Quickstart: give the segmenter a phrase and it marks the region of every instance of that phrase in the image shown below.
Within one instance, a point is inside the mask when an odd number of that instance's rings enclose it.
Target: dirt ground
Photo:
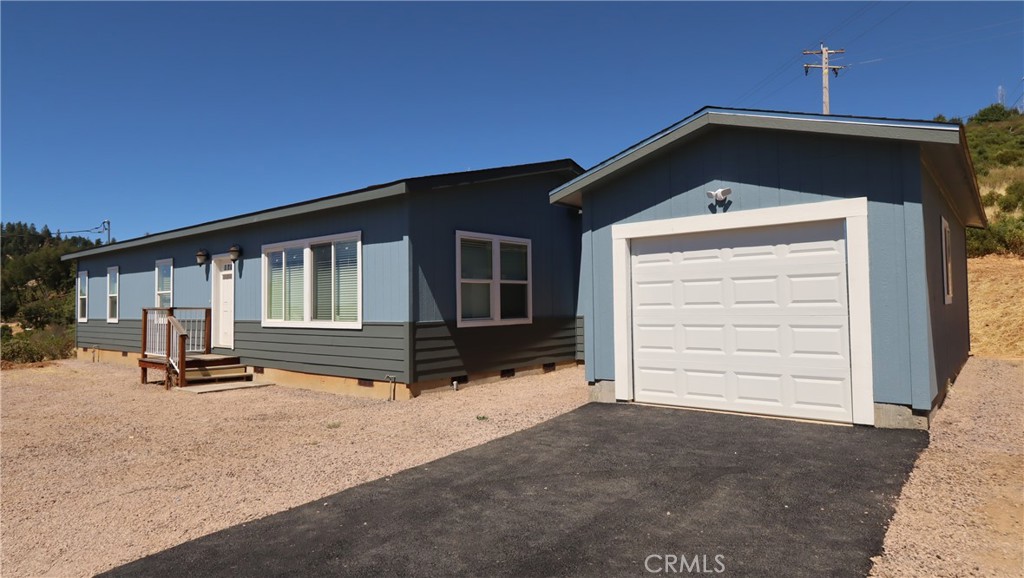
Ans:
[[[975,358],[969,360],[932,423],[930,445],[921,455],[898,501],[895,515],[885,538],[884,555],[876,558],[872,575],[881,577],[1024,576],[1024,361]]]
[[[62,361],[47,366],[4,371],[0,377],[0,481],[0,573],[5,577],[49,575],[90,575],[209,533],[288,508],[459,451],[536,424],[584,404],[588,396],[581,367],[394,402],[378,401],[279,387],[198,395],[137,384],[136,369],[77,361]]]
[[[970,313],[970,332],[972,352],[977,355],[1004,357],[1024,357],[1024,308],[1021,293],[1024,288],[1024,259],[1011,256],[989,255],[984,257],[968,259],[968,294]]]

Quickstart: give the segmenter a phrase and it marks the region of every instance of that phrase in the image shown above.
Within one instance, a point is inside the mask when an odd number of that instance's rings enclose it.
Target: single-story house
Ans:
[[[414,178],[136,238],[67,255],[78,262],[77,345],[79,356],[143,364],[141,358],[176,358],[178,337],[196,360],[185,365],[205,376],[223,362],[244,366],[274,382],[378,396],[410,397],[425,388],[534,369],[577,363],[577,311],[580,217],[578,208],[549,205],[547,192],[584,171],[572,159]]]
[[[582,210],[582,250],[579,310],[584,319],[585,373],[600,395],[610,399],[881,426],[922,427],[969,356],[965,228],[987,225],[962,127],[946,123],[713,108],[706,108],[626,149],[551,191],[550,202]]]

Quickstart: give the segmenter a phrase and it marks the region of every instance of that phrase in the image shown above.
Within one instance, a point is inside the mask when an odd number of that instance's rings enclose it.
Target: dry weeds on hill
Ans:
[[[1024,259],[1010,256],[990,255],[968,260],[968,292],[970,312],[970,332],[972,353],[976,355],[1002,357],[1024,357]]]

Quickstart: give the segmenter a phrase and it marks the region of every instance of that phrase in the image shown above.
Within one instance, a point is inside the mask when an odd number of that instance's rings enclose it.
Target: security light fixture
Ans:
[[[228,253],[229,257],[232,262],[236,262],[241,255],[242,251],[241,247],[237,244],[234,244],[229,248]]]
[[[196,256],[196,263],[201,266],[207,264],[209,257],[209,252],[205,249],[201,249],[196,252],[195,258]]]

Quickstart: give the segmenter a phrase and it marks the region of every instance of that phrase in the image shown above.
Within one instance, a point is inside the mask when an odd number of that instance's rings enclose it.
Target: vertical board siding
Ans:
[[[642,161],[584,194],[584,223],[581,272],[588,289],[580,288],[580,309],[587,318],[584,332],[587,380],[613,380],[615,376],[612,313],[612,259],[611,228],[612,224],[708,214],[723,210],[710,205],[704,191],[732,187],[728,212],[779,206],[791,206],[836,198],[868,197],[869,221],[875,402],[911,404],[912,365],[921,362],[911,349],[911,325],[908,315],[908,297],[905,197],[919,195],[919,148],[902,142],[734,128],[717,128],[711,132]]]
[[[558,318],[535,318],[533,324],[491,327],[457,328],[453,322],[423,322],[415,324],[413,331],[414,362],[413,369],[415,381],[432,381],[476,373],[489,372],[573,360],[576,352],[576,321],[574,317]]]
[[[117,323],[108,323],[98,320],[91,320],[87,323],[79,323],[76,328],[76,347],[83,348],[93,348],[126,352],[140,352],[141,344],[141,320],[134,320],[122,319]]]
[[[263,328],[259,322],[237,322],[235,328],[235,349],[214,348],[215,353],[240,356],[242,364],[259,367],[273,368],[315,374],[384,381],[386,375],[395,375],[398,382],[409,383],[407,365],[409,329],[406,323],[377,323],[365,324],[362,330]]]
[[[930,402],[943,391],[948,380],[953,380],[967,361],[970,347],[966,253],[966,229],[949,206],[934,180],[925,172],[923,182],[923,203],[925,258],[927,281],[927,299],[931,321],[931,345],[933,353],[934,377],[930,384]],[[946,305],[943,282],[942,221],[943,216],[949,224],[952,240],[953,280],[953,302]]]
[[[580,220],[578,210],[548,204],[547,192],[567,180],[567,175],[544,174],[430,191],[411,192],[411,231],[415,286],[414,319],[419,322],[455,320],[456,316],[455,232],[459,230],[531,239],[534,318],[575,315],[579,270]]]

